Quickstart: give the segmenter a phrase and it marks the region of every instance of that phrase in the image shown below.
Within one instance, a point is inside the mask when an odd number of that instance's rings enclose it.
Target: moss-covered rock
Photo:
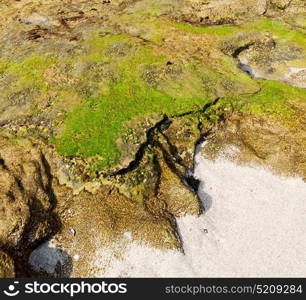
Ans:
[[[199,182],[193,177],[194,152],[198,142],[208,139],[203,152],[213,158],[226,151],[228,146],[240,150],[227,155],[240,162],[268,165],[276,171],[305,177],[305,59],[305,12],[302,0],[282,1],[243,0],[209,1],[186,0],[94,1],[61,1],[60,10],[58,1],[45,0],[37,1],[23,0],[14,2],[3,0],[0,4],[0,196],[2,205],[0,223],[0,247],[6,250],[17,263],[18,275],[47,275],[40,270],[37,274],[29,267],[27,259],[31,251],[50,237],[52,246],[65,255],[73,266],[67,274],[66,270],[58,270],[50,276],[92,276],[95,270],[88,270],[88,261],[94,262],[98,252],[110,250],[118,256],[121,250],[115,247],[132,241],[166,249],[182,249],[175,218],[188,214],[199,215],[203,210],[196,193]]]

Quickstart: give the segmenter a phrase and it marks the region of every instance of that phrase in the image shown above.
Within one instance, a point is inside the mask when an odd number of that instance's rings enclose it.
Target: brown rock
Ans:
[[[234,113],[225,123],[222,129],[218,130],[209,140],[203,149],[203,153],[209,157],[214,158],[225,153],[228,158],[242,164],[261,165],[269,168],[279,174],[294,176],[300,176],[306,180],[306,168],[305,159],[306,155],[305,151],[306,147],[305,140],[306,142],[305,131],[301,128],[295,128],[286,126],[280,122],[275,120],[243,113]],[[239,150],[233,153],[227,154],[227,148],[234,146]],[[302,106],[297,109],[301,110]]]
[[[11,278],[15,277],[14,263],[11,257],[1,250],[0,251],[0,278]]]
[[[216,0],[210,1],[190,0],[186,0],[180,12],[179,19],[190,23],[210,25],[231,24],[239,24],[243,22],[248,21],[253,18],[261,15],[266,11],[267,0],[251,0],[247,1],[241,0]]]
[[[55,205],[55,197],[52,190],[51,181],[51,176],[48,163],[42,152],[32,146],[17,146],[8,142],[9,141],[1,137],[0,144],[0,197],[1,201],[0,208],[0,245],[13,250],[22,255],[24,250],[34,245],[52,233],[55,229],[57,221],[52,212]]]

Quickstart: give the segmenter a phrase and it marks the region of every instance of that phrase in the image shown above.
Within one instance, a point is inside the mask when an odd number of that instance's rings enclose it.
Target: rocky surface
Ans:
[[[191,0],[183,1],[183,5],[179,12],[179,18],[184,21],[197,24],[213,25],[230,24],[239,24],[246,21],[249,21],[250,18],[255,18],[262,15],[266,12],[267,8],[267,0],[251,0],[246,2],[242,0],[227,0],[223,1],[219,0],[207,1]]]
[[[293,176],[297,175],[306,180],[305,159],[305,143],[306,139],[305,132],[294,128],[286,127],[279,122],[263,117],[253,116],[249,114],[240,113],[236,113],[231,116],[215,134],[210,136],[203,150],[204,155],[212,159],[223,155],[232,160],[241,164],[254,165],[252,166],[261,165],[269,168],[278,174]],[[298,109],[305,117],[305,107],[299,107]],[[305,119],[302,120],[300,126],[304,126]]]
[[[94,259],[96,251],[105,249],[105,256],[110,251],[120,256],[112,245],[133,241],[159,248],[184,251],[176,224],[176,218],[189,214],[198,216],[204,210],[196,194],[199,183],[193,176],[195,147],[205,140],[204,154],[212,159],[223,153],[238,163],[264,165],[279,173],[306,177],[305,152],[305,69],[305,2],[298,0],[250,0],[202,1],[194,0],[70,1],[32,0],[4,1],[0,2],[0,180],[0,277],[21,276],[91,276],[95,272],[88,269],[87,261]],[[40,255],[31,256],[33,250]],[[55,261],[57,268],[50,267]]]
[[[0,251],[0,278],[11,278],[15,277],[15,271],[14,262],[12,258],[9,255],[2,251]]]

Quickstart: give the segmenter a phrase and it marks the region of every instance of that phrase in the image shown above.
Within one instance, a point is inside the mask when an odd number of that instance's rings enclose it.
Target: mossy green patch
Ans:
[[[117,72],[119,73],[120,79],[110,83],[107,93],[100,93],[98,97],[88,97],[85,102],[67,114],[67,117],[64,122],[64,131],[55,137],[55,141],[57,149],[61,154],[73,156],[77,155],[86,158],[98,155],[99,159],[94,167],[98,169],[115,165],[120,160],[120,154],[117,148],[116,143],[117,138],[125,131],[125,123],[139,116],[148,115],[153,113],[173,115],[200,108],[208,101],[200,97],[195,97],[191,95],[184,97],[172,97],[166,93],[146,84],[142,78],[143,67],[149,64],[158,64],[162,63],[166,65],[167,57],[156,55],[150,47],[142,46],[135,46],[132,52],[120,57],[112,55],[109,51],[109,46],[114,44],[114,40],[102,41],[96,38],[94,45],[99,47],[99,55],[92,56],[92,52],[88,54],[92,60],[98,59],[105,64],[115,64]],[[128,43],[130,38],[124,39],[117,37],[116,41]],[[93,51],[97,53],[97,48]]]
[[[244,107],[244,110],[249,108],[251,112],[255,114],[263,115],[277,119],[283,123],[287,125],[295,125],[295,121],[297,121],[295,118],[296,111],[291,105],[295,103],[297,104],[302,103],[306,104],[306,90],[301,88],[291,86],[275,81],[262,81],[262,87],[260,92],[246,97],[248,101],[248,106]]]
[[[252,22],[249,22],[245,24],[241,25],[224,25],[202,26],[197,26],[186,24],[182,24],[174,23],[172,24],[174,27],[187,32],[198,34],[209,34],[222,37],[224,36],[228,36],[245,31],[245,32],[252,31],[258,31],[263,33],[267,33],[271,34],[274,39],[283,43],[287,42],[301,46],[305,48],[306,43],[306,39],[305,35],[302,31],[296,28],[294,30],[291,25],[285,23],[285,22],[265,17],[262,17]]]
[[[15,84],[20,87],[31,86],[34,82],[36,87],[38,87],[42,90],[46,90],[47,88],[43,75],[47,68],[48,68],[55,63],[55,59],[43,56],[31,56],[26,58],[22,61],[17,63],[9,63],[6,67],[5,71],[12,74],[16,76],[16,80]]]
[[[0,61],[0,75],[6,70],[8,63],[7,61],[1,60]]]
[[[270,33],[275,40],[284,43],[289,43],[296,44],[305,48],[306,46],[306,38],[304,33],[297,29],[293,29],[291,25],[285,23],[285,22],[273,19],[263,17],[258,20],[254,22],[241,26],[241,29],[249,30],[253,30]]]
[[[201,34],[205,33],[210,34],[223,36],[224,35],[228,35],[233,33],[238,30],[237,26],[226,25],[220,26],[221,25],[207,26],[196,26],[188,24],[175,23],[171,24],[176,28],[184,31],[197,34]]]
[[[124,132],[124,123],[140,115],[144,115],[152,113],[169,114],[175,114],[184,112],[193,108],[199,108],[206,103],[204,99],[175,99],[168,96],[153,89],[135,84],[121,83],[113,86],[112,87],[109,95],[102,95],[98,98],[88,100],[85,105],[80,106],[68,114],[64,124],[65,128],[64,133],[56,139],[57,150],[61,153],[67,155],[78,155],[84,157],[89,157],[98,155],[104,159],[100,163],[100,167],[109,167],[115,164],[121,156],[116,146],[116,140],[119,134]]]
[[[105,37],[97,35],[96,32],[94,32],[92,38],[88,40],[88,41],[87,45],[93,49],[91,46],[94,46],[99,47],[101,53],[101,48],[105,47],[113,43],[123,41],[127,39],[128,37],[128,36],[120,34],[116,35],[105,36]]]

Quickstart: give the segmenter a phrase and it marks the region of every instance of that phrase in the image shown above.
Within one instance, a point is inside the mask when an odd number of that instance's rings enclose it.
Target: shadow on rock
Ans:
[[[32,271],[28,264],[28,259],[32,251],[48,240],[61,229],[62,225],[58,216],[54,211],[57,205],[57,200],[53,188],[53,177],[50,165],[45,156],[37,147],[30,145],[23,147],[11,145],[4,137],[0,142],[0,197],[1,201],[0,206],[0,248],[4,251],[13,259],[15,266],[15,273],[16,277],[28,277],[37,276]]]
[[[65,251],[56,248],[51,245],[50,242],[46,242],[40,246],[32,252],[29,258],[29,263],[33,270],[39,274],[57,278],[64,278],[68,277],[72,274],[73,266],[71,257]]]
[[[204,210],[204,212],[207,212],[212,206],[213,201],[211,196],[205,192],[205,182],[201,181],[200,182],[200,183],[198,191],[198,195],[202,203]]]

